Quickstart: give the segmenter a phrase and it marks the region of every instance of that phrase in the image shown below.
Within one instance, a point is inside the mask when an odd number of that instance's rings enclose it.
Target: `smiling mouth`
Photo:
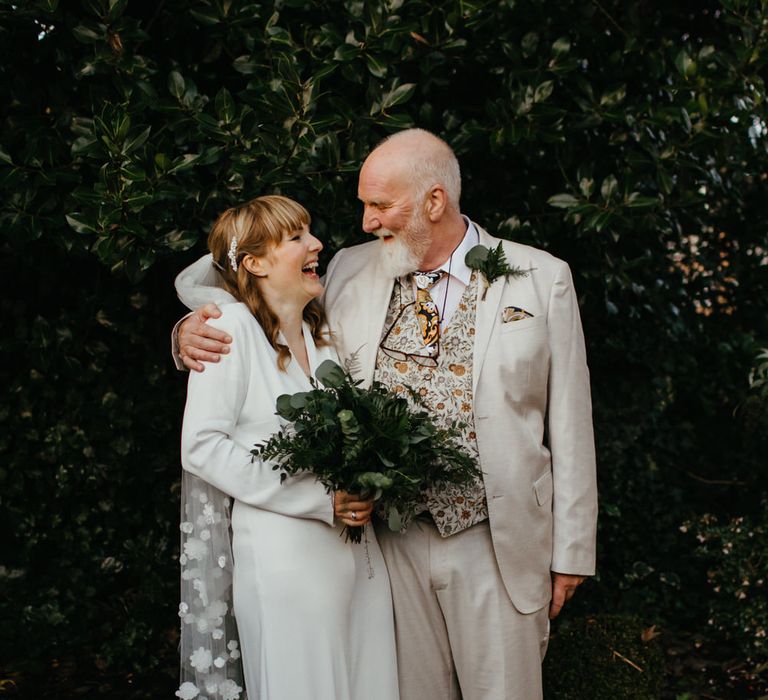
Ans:
[[[302,268],[302,274],[309,277],[313,278],[317,278],[319,277],[317,273],[318,261],[314,261],[309,263]]]

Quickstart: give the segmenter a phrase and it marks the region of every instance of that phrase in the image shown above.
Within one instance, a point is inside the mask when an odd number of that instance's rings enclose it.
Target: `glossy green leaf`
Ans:
[[[675,65],[679,73],[683,76],[688,77],[696,72],[696,64],[691,58],[687,51],[683,49],[684,50],[679,51],[675,59]]]
[[[183,95],[185,90],[185,80],[179,72],[174,70],[169,73],[168,82],[168,88],[171,94],[179,100]]]
[[[382,109],[385,110],[406,102],[412,97],[416,88],[416,83],[405,83],[384,94],[382,101]]]
[[[535,32],[529,32],[522,37],[521,46],[524,56],[530,56],[535,52],[539,43],[539,35]]]
[[[613,175],[609,175],[602,182],[600,191],[603,199],[606,200],[610,199],[616,191],[618,186],[617,178]]]
[[[104,40],[104,34],[90,27],[83,25],[77,25],[72,29],[72,33],[78,41],[85,43],[95,43]]]
[[[656,206],[660,203],[658,198],[654,197],[641,196],[636,192],[632,192],[628,198],[626,204],[629,208],[637,209],[642,208],[647,208]]]
[[[96,223],[89,218],[87,214],[77,212],[73,212],[65,215],[66,220],[70,227],[79,234],[94,233],[97,231]]]
[[[565,193],[550,196],[547,202],[549,205],[557,208],[563,208],[568,209],[577,206],[581,201],[572,195]]]
[[[216,94],[215,105],[217,113],[220,119],[225,122],[231,122],[235,114],[235,105],[232,96],[226,88],[223,88]]]
[[[552,94],[554,87],[554,81],[549,80],[542,83],[536,87],[533,98],[534,102],[542,102],[546,100]]]
[[[569,52],[571,48],[571,43],[568,37],[559,37],[552,45],[552,51],[556,56],[560,56]]]
[[[236,72],[246,75],[251,75],[256,73],[258,69],[257,63],[252,60],[250,56],[245,55],[239,57],[234,60],[232,66]]]
[[[367,67],[369,72],[374,76],[378,78],[382,78],[386,76],[387,72],[387,67],[385,63],[378,58],[368,53],[365,57]]]
[[[158,244],[174,252],[179,252],[187,250],[193,247],[198,241],[198,236],[193,232],[181,230],[173,230],[158,239]]]

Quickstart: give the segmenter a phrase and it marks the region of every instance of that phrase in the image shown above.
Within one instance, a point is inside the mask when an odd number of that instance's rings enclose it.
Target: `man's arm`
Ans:
[[[548,313],[551,359],[548,404],[548,431],[553,464],[554,498],[553,502],[554,536],[552,563],[552,598],[549,617],[554,618],[586,577],[594,573],[597,505],[596,471],[589,378],[584,341],[576,295],[568,266],[563,264],[554,282]]]
[[[182,366],[176,361],[177,369],[185,367],[190,370],[200,372],[204,371],[203,362],[218,362],[223,354],[228,354],[230,350],[229,345],[232,341],[231,336],[225,332],[207,324],[207,320],[219,318],[222,314],[217,304],[207,304],[195,311],[176,324],[173,335],[174,341],[173,345],[174,359],[178,358]]]
[[[178,322],[174,328],[172,336],[172,353],[177,369],[181,370],[185,368],[200,372],[204,371],[203,362],[219,362],[222,354],[228,354],[232,338],[225,333],[208,325],[207,320],[221,316],[218,304],[231,303],[235,299],[220,287],[222,283],[219,275],[211,263],[211,256],[207,255],[181,272],[174,281],[179,298],[194,312]],[[330,277],[333,269],[341,257],[341,250],[330,262],[326,273],[321,280],[324,285]]]
[[[228,334],[206,324],[207,319],[217,318],[221,315],[218,305],[230,303],[236,300],[223,288],[222,280],[212,264],[212,257],[208,253],[176,276],[175,287],[180,300],[195,312],[177,323],[172,334],[172,352],[177,369],[186,368],[200,372],[204,370],[203,362],[218,362],[222,354],[227,354],[232,340]]]

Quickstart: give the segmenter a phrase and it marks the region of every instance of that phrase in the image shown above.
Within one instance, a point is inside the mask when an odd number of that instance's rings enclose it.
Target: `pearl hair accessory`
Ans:
[[[229,248],[228,255],[231,267],[234,272],[237,272],[238,265],[237,264],[237,240],[233,234]]]

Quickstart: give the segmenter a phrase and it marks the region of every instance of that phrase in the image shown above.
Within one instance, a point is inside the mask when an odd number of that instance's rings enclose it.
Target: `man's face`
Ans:
[[[359,176],[358,197],[363,205],[363,230],[380,238],[387,244],[398,235],[411,218],[414,206],[413,197],[405,178],[393,164],[392,159],[374,152],[364,163]]]
[[[358,197],[363,204],[363,230],[378,237],[381,242],[382,261],[389,275],[396,277],[417,269],[420,262],[425,256],[431,244],[431,237],[426,217],[416,201],[418,196],[409,185],[396,166],[388,167],[390,160],[375,153],[364,163],[359,176]]]

